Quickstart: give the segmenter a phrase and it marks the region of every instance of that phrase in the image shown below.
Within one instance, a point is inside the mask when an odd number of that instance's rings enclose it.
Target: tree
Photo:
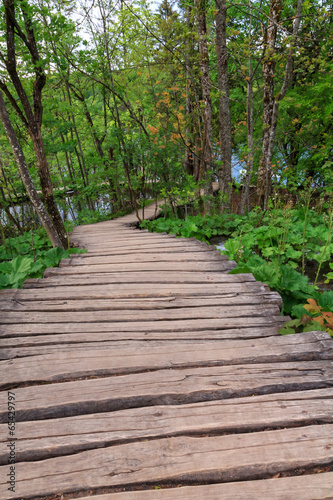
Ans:
[[[231,168],[232,146],[232,137],[230,109],[229,86],[228,64],[226,19],[227,13],[227,9],[226,0],[215,0],[217,10],[216,17],[216,46],[217,64],[219,91],[219,134],[221,154],[221,165],[217,171],[220,191],[223,198],[226,194],[227,199],[224,203],[226,208],[230,208],[231,202],[231,189],[232,183]]]
[[[211,84],[209,70],[209,56],[207,38],[206,11],[206,0],[195,0],[197,22],[199,51],[199,59],[201,74],[201,85],[203,105],[203,122],[204,126],[201,141],[201,148],[199,174],[199,181],[205,180],[205,190],[206,194],[212,194],[212,180],[213,158],[213,122],[211,96]]]
[[[36,189],[34,185],[20,145],[9,117],[1,90],[0,92],[0,118],[13,152],[17,164],[24,184],[30,199],[50,239],[51,243],[54,247],[57,246],[63,248],[63,245],[58,233],[54,227],[53,222],[39,197]]]
[[[271,183],[272,171],[271,166],[277,125],[279,106],[281,101],[285,96],[291,80],[294,49],[301,19],[303,0],[298,0],[296,14],[293,24],[292,35],[289,41],[290,45],[288,51],[284,77],[280,91],[274,96],[274,84],[276,60],[276,43],[278,30],[282,9],[282,4],[281,0],[270,0],[270,8],[268,26],[265,32],[264,43],[266,52],[263,64],[264,96],[263,94],[263,134],[262,153],[259,166],[257,188],[259,203],[263,208],[267,208],[271,189]]]
[[[24,0],[17,1],[20,9],[19,14],[15,11],[15,0],[3,0],[5,15],[6,39],[7,54],[0,53],[1,60],[5,65],[9,77],[17,95],[15,96],[2,78],[0,82],[0,88],[6,96],[17,115],[28,132],[32,141],[38,169],[42,192],[46,207],[63,248],[66,244],[66,232],[55,200],[41,131],[43,114],[42,97],[42,91],[46,82],[46,76],[43,62],[40,56],[35,36],[34,23],[32,16],[33,8]],[[25,51],[19,55],[28,66],[28,72],[34,72],[34,79],[32,83],[33,90],[29,100],[24,79],[18,72],[16,38],[20,40],[20,50]],[[22,107],[17,104],[17,97]]]

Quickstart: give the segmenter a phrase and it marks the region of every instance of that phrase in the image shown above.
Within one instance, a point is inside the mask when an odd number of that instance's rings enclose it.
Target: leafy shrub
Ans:
[[[68,258],[72,253],[85,253],[86,250],[75,248],[71,248],[67,250],[63,250],[59,248],[52,248],[51,244],[44,230],[40,228],[34,235],[29,232],[15,238],[6,239],[5,245],[0,246],[0,289],[9,288],[21,288],[25,280],[29,278],[38,278],[42,277],[46,268],[58,266],[60,261],[64,258]]]
[[[283,300],[283,314],[292,314],[295,323],[291,328],[295,332],[294,326],[301,327],[301,319],[308,315],[306,300],[314,299],[323,312],[333,312],[333,291],[320,293],[315,285],[310,283],[304,272],[306,264],[310,262],[317,266],[315,282],[316,283],[321,265],[333,267],[330,262],[333,250],[331,217],[316,213],[314,210],[300,208],[296,209],[272,209],[268,212],[252,211],[247,215],[225,214],[205,217],[199,216],[187,217],[183,220],[173,218],[144,221],[141,227],[147,228],[151,231],[172,233],[178,236],[193,237],[205,241],[215,235],[228,236],[223,253],[237,262],[237,267],[230,273],[252,273],[257,280],[268,284],[271,289],[279,292]],[[317,321],[312,321],[312,316],[303,328],[319,329],[320,325]],[[328,279],[333,279],[333,273],[328,273]],[[325,329],[326,321],[320,326]]]

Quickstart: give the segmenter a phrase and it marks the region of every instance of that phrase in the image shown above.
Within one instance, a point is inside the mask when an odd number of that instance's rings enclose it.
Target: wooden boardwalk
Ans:
[[[76,228],[71,238],[89,251],[62,262],[60,268],[47,270],[44,279],[28,281],[23,290],[10,290],[1,292],[1,352],[0,499],[29,499],[162,500],[333,500],[333,391],[332,340],[322,331],[282,337],[276,333],[283,321],[279,314],[280,297],[249,275],[228,275],[234,264],[204,243],[139,231],[130,225],[136,218],[132,215],[117,220]],[[11,419],[8,427],[8,394],[15,398],[15,429]],[[11,470],[7,459],[14,454],[16,463]],[[154,207],[146,208],[146,216],[153,215]]]

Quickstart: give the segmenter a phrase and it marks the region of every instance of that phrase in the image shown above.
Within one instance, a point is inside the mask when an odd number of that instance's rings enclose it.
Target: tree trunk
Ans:
[[[62,247],[65,248],[67,244],[67,240],[65,228],[55,200],[48,166],[43,143],[40,127],[36,127],[35,131],[31,135],[31,139],[32,139],[37,162],[38,172],[42,189],[42,193],[46,208],[60,239],[62,243]]]
[[[291,80],[292,72],[294,46],[298,33],[302,10],[303,0],[298,0],[296,15],[294,19],[292,37],[288,53],[283,83],[280,91],[274,98],[274,76],[275,64],[274,57],[277,29],[277,24],[279,21],[282,8],[281,0],[271,0],[269,20],[270,24],[267,30],[267,39],[265,42],[268,49],[263,65],[264,85],[263,135],[262,155],[259,166],[257,190],[260,205],[264,208],[267,208],[271,189],[271,176],[272,178],[271,166],[278,116],[279,105],[281,101],[285,96]]]
[[[190,34],[187,35],[186,44],[186,107],[185,111],[186,115],[186,125],[185,140],[186,144],[185,148],[184,165],[184,171],[189,175],[194,176],[194,160],[193,151],[194,147],[193,142],[193,108],[191,100],[191,69],[190,62],[193,55],[193,51],[192,30],[193,26],[191,22],[190,10],[190,6],[187,6],[186,15],[186,21]]]
[[[253,139],[254,126],[253,119],[253,79],[255,71],[252,72],[251,43],[252,35],[252,24],[253,20],[252,9],[252,1],[249,0],[250,21],[249,28],[249,59],[248,63],[249,65],[247,85],[247,144],[248,148],[247,167],[241,199],[240,210],[240,214],[244,216],[246,207],[250,210],[250,186],[253,167],[254,148]]]
[[[262,67],[264,87],[263,96],[263,131],[262,152],[259,167],[257,185],[258,203],[263,209],[267,208],[269,198],[271,189],[271,169],[270,146],[271,139],[270,136],[272,125],[274,102],[274,75],[276,63],[275,60],[275,48],[278,24],[280,19],[282,8],[282,0],[270,0],[270,8],[268,24],[264,37],[264,44],[265,56]]]
[[[2,81],[1,86],[9,99],[11,104],[27,129],[33,143],[34,150],[36,157],[42,192],[46,205],[48,211],[63,247],[67,244],[66,231],[53,195],[53,190],[42,138],[41,130],[43,110],[42,103],[42,91],[46,82],[46,76],[41,62],[33,29],[33,23],[30,17],[31,14],[25,3],[19,2],[26,32],[26,35],[18,27],[18,23],[15,16],[15,5],[14,0],[5,0],[4,5],[5,10],[6,30],[7,58],[5,62],[7,70],[22,106],[23,112],[18,105],[15,98],[10,92],[6,85]],[[17,72],[16,50],[15,43],[15,36],[19,36],[26,47],[29,51],[32,66],[35,73],[35,79],[33,83],[33,108],[31,105],[21,80]]]
[[[202,95],[204,103],[204,108],[203,121],[204,125],[203,138],[201,146],[201,155],[199,171],[199,181],[205,180],[205,194],[212,194],[212,162],[213,125],[212,116],[211,93],[211,87],[209,71],[209,57],[207,41],[206,12],[206,0],[195,0],[195,4],[197,11],[197,18],[199,41],[200,64],[201,74],[201,79]]]
[[[218,176],[219,188],[222,195],[224,208],[230,209],[231,203],[232,180],[231,169],[232,147],[232,137],[229,92],[228,63],[227,44],[226,21],[227,9],[226,0],[216,0],[216,7],[218,11],[216,15],[216,42],[217,64],[219,91],[219,134],[221,153],[221,165],[218,169]]]
[[[59,235],[57,230],[54,225],[52,220],[39,197],[26,163],[24,156],[8,114],[2,94],[0,91],[0,118],[13,152],[16,161],[24,184],[30,199],[41,221],[41,222],[47,233],[53,246],[57,246],[64,248],[63,242]]]

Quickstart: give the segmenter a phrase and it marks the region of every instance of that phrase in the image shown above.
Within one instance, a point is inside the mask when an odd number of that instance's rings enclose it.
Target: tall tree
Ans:
[[[280,91],[274,96],[274,84],[276,60],[276,43],[279,24],[283,5],[281,0],[270,0],[270,8],[268,26],[265,32],[264,43],[266,50],[263,66],[264,93],[263,98],[263,134],[262,153],[259,167],[257,189],[259,203],[262,207],[267,208],[269,198],[271,189],[271,182],[272,172],[271,165],[273,154],[273,150],[277,125],[279,106],[281,101],[285,96],[291,80],[294,50],[300,23],[302,10],[303,0],[298,0],[296,12],[293,23],[292,34],[288,51],[283,82]]]
[[[43,115],[42,96],[42,91],[46,83],[46,77],[43,61],[40,56],[35,34],[32,12],[32,7],[24,0],[3,0],[5,15],[6,37],[6,54],[1,53],[1,57],[16,93],[16,97],[2,78],[0,81],[0,87],[7,98],[28,132],[32,141],[44,200],[50,217],[57,232],[59,241],[64,248],[66,244],[66,232],[54,196],[42,135],[42,119]],[[25,58],[31,65],[29,69],[34,75],[32,96],[29,98],[23,82],[24,78],[18,74],[16,37],[20,40],[20,49],[24,50]],[[17,4],[19,8],[19,15],[15,8]],[[22,108],[17,104],[17,97]]]
[[[10,144],[24,184],[26,188],[29,197],[40,219],[42,224],[46,231],[53,246],[58,246],[64,249],[63,243],[59,237],[59,235],[48,213],[39,197],[27,166],[25,158],[18,140],[8,114],[1,90],[0,90],[0,118]]]
[[[206,194],[212,194],[212,177],[213,155],[213,122],[211,96],[211,84],[209,70],[209,57],[207,37],[206,10],[207,5],[205,0],[195,0],[197,22],[199,51],[200,55],[199,59],[201,72],[201,79],[202,97],[204,106],[203,113],[203,122],[204,126],[203,130],[201,147],[199,176],[199,180],[205,180],[205,190]]]
[[[228,64],[227,41],[227,4],[226,0],[215,0],[217,10],[216,17],[216,44],[217,64],[219,91],[219,136],[221,151],[221,165],[217,171],[220,191],[223,198],[226,197],[224,204],[225,208],[230,208],[231,204],[231,190],[232,182],[231,169],[232,147],[232,137],[230,107],[229,86]]]

